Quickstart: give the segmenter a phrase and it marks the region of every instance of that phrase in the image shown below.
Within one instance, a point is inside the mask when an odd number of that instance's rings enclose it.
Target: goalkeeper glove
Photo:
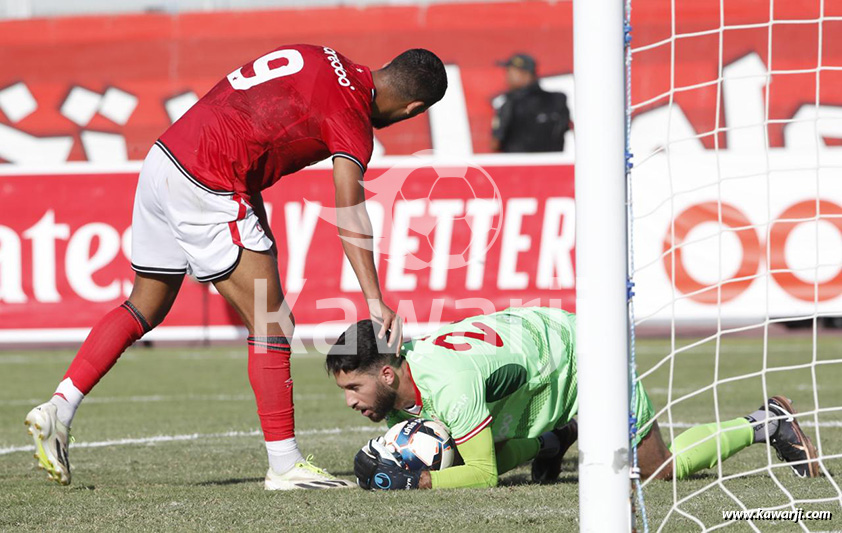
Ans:
[[[362,488],[368,490],[401,490],[418,488],[420,477],[420,472],[413,472],[406,469],[400,456],[396,453],[389,449],[382,437],[369,441],[356,455],[354,463],[354,470],[358,485]]]

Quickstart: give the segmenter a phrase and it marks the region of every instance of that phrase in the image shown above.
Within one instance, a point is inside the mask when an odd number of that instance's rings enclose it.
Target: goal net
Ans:
[[[636,483],[634,524],[642,531],[707,531],[723,528],[739,531],[824,531],[842,528],[842,351],[842,330],[831,329],[842,308],[842,2],[825,0],[634,0],[626,7],[631,38],[626,58],[631,73],[626,108],[630,116],[628,147],[633,165],[629,173],[629,276],[634,284],[631,361],[652,402],[666,444],[696,424],[723,423],[753,413],[771,396],[791,398],[801,427],[816,447],[819,478],[799,479],[765,442],[760,442],[683,480],[661,481],[641,479]],[[812,515],[815,511],[832,511],[833,519]],[[722,452],[721,432],[710,437]]]

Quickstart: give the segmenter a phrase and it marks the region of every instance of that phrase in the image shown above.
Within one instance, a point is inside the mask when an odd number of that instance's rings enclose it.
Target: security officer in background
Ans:
[[[504,102],[496,108],[492,126],[492,150],[502,152],[547,152],[564,151],[564,135],[571,128],[570,115],[565,94],[545,91],[539,87],[535,59],[526,54],[519,53],[497,64],[506,68],[506,75],[509,91],[503,96]]]

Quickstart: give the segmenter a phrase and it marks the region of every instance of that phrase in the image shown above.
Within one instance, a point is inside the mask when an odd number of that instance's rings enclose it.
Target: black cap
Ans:
[[[515,67],[536,74],[536,61],[532,56],[522,53],[516,53],[506,60],[497,62],[497,66],[510,67]]]

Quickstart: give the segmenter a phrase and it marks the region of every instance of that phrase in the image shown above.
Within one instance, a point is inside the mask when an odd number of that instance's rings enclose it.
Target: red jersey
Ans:
[[[281,47],[241,67],[224,78],[169,128],[156,142],[190,179],[213,192],[246,194],[268,188],[282,177],[328,157],[345,157],[357,163],[364,173],[372,153],[373,139],[371,120],[374,86],[370,69],[356,64],[328,47],[308,45],[292,45]]]

